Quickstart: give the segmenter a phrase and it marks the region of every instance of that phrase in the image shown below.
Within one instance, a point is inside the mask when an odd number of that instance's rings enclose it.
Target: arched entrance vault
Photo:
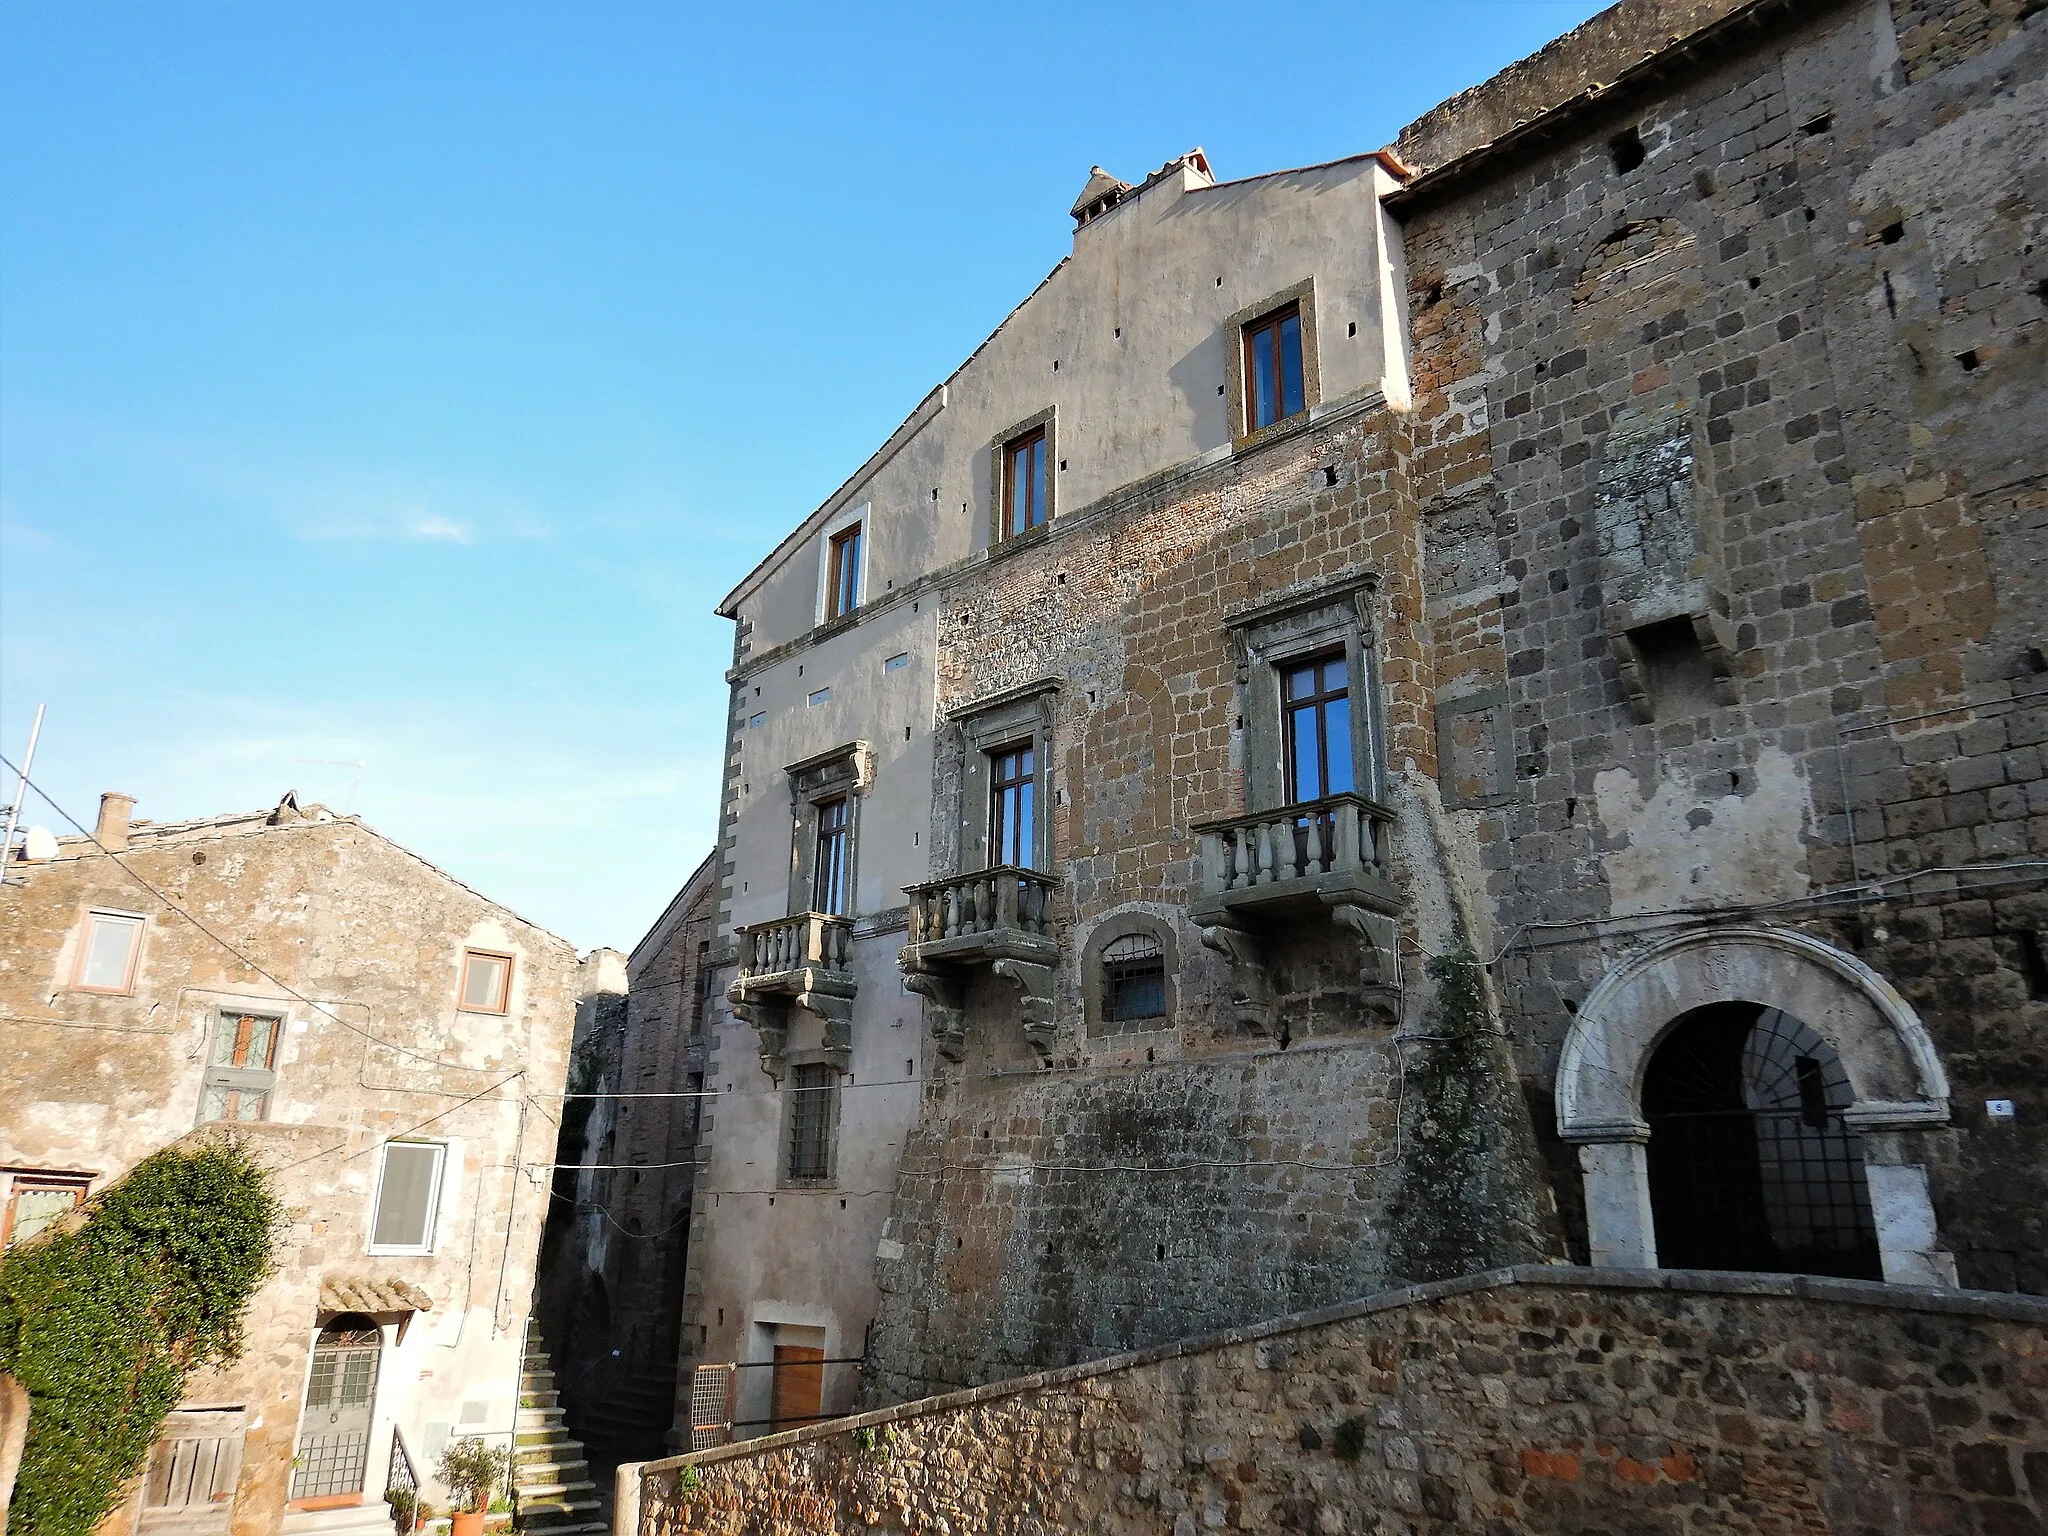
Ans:
[[[1797,930],[1752,927],[1693,930],[1656,941],[1628,957],[1605,976],[1583,1003],[1564,1044],[1555,1090],[1559,1134],[1579,1147],[1593,1264],[1647,1269],[1658,1266],[1646,1155],[1650,1129],[1643,1115],[1643,1078],[1653,1050],[1675,1021],[1699,1008],[1734,1002],[1762,1004],[1802,1019],[1838,1053],[1854,1096],[1843,1118],[1860,1133],[1884,1277],[1889,1283],[1955,1286],[1954,1257],[1939,1250],[1923,1143],[1927,1130],[1948,1124],[1948,1084],[1932,1042],[1907,1000],[1860,960]]]

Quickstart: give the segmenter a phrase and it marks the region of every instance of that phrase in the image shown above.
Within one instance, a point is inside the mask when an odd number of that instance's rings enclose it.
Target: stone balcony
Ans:
[[[858,984],[851,967],[852,919],[818,912],[805,912],[735,929],[740,968],[727,993],[737,1015],[757,1029],[763,1068],[779,1079],[785,1066],[792,1008],[813,1015],[820,1021],[824,1059],[842,1073],[850,1068],[851,1011]]]
[[[1020,988],[1020,1016],[1026,1039],[1043,1058],[1050,1055],[1054,1039],[1052,981],[1059,954],[1051,922],[1055,882],[1042,872],[1011,866],[1002,866],[908,887],[908,940],[898,958],[909,988],[924,997],[932,1035],[941,1054],[953,1062],[964,1058],[965,988],[972,969],[980,967]]]
[[[1234,1003],[1240,1026],[1261,1034],[1272,1031],[1273,1003],[1268,954],[1271,935],[1323,916],[1356,934],[1361,948],[1360,983],[1377,1006],[1390,1010],[1398,996],[1399,974],[1396,918],[1405,905],[1389,874],[1388,842],[1395,815],[1388,807],[1355,793],[1345,794],[1195,826],[1201,857],[1201,893],[1189,911],[1201,929],[1203,945],[1229,957],[1233,968]]]

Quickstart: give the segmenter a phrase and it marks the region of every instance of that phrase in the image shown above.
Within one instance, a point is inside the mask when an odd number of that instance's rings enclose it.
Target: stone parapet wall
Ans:
[[[1175,1533],[1229,1529],[1320,1532],[2039,1532],[2048,1498],[2048,1303],[2030,1298],[1911,1290],[1853,1281],[1548,1266],[1491,1272],[848,1419],[730,1448],[622,1469],[620,1529],[656,1536],[694,1532]]]

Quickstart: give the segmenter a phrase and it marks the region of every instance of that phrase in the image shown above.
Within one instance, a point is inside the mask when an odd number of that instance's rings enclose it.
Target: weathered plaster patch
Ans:
[[[1729,773],[1693,774],[1676,768],[1663,777],[1646,802],[1634,773],[1620,766],[1600,773],[1594,780],[1597,814],[1614,850],[1606,859],[1611,915],[1621,916],[1680,908],[1767,902],[1802,895],[1810,888],[1804,836],[1812,815],[1808,785],[1799,762],[1778,747],[1764,747],[1732,788]]]

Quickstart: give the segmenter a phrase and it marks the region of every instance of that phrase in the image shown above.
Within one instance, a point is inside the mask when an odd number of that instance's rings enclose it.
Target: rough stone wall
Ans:
[[[1402,205],[1416,348],[1416,458],[1454,461],[1452,484],[1423,499],[1447,800],[1483,871],[1487,927],[1512,946],[1496,971],[1533,1103],[1544,1104],[1572,1010],[1614,961],[1672,917],[1748,914],[1807,928],[1862,957],[1910,998],[1933,1033],[1954,1087],[1954,1129],[1928,1137],[1943,1236],[1969,1286],[2047,1290],[2048,1145],[2043,1140],[2039,859],[2048,846],[2040,756],[2040,546],[2048,422],[2042,387],[2047,17],[2022,5],[1897,2],[1823,7],[1604,99],[1483,172],[1423,180]],[[1643,552],[1616,559],[1617,505],[1661,477],[1660,515],[1685,518],[1660,612],[1629,613]],[[1577,1169],[1551,1141],[1561,1201],[1574,1205]],[[1987,1124],[1983,1104],[2016,1099],[2015,1121]],[[1629,625],[1669,614],[1685,629],[1631,634]]]
[[[562,1087],[579,982],[574,950],[354,821],[288,802],[273,814],[135,829],[123,864],[233,946],[232,953],[77,838],[47,865],[15,864],[0,894],[0,1167],[92,1174],[96,1190],[198,1124],[202,1077],[219,1011],[244,1007],[285,1017],[269,1118],[238,1126],[275,1176],[289,1216],[275,1275],[251,1305],[243,1360],[191,1384],[189,1403],[245,1405],[249,1429],[232,1519],[237,1536],[276,1532],[285,1507],[322,1282],[395,1278],[423,1291],[433,1304],[396,1339],[397,1315],[388,1316],[368,1474],[372,1501],[381,1493],[392,1425],[400,1426],[422,1467],[460,1418],[475,1432],[510,1436],[528,1301],[544,1211],[517,1164],[546,1158],[536,1103],[551,1110]],[[372,1257],[365,1251],[380,1143],[415,1129],[459,1149],[431,1255]],[[147,916],[135,988],[129,996],[81,992],[72,986],[85,911],[98,906]],[[463,950],[470,945],[517,956],[510,1011],[502,1017],[456,1010]]]
[[[626,1471],[627,1502],[639,1491],[638,1535],[896,1532],[966,1533],[1288,1531],[1323,1533],[1578,1532],[2034,1532],[2048,1503],[2048,1302],[1897,1290],[1863,1283],[1550,1268],[1486,1275],[776,1437]]]
[[[1256,1040],[1233,1023],[1230,969],[1186,915],[1198,891],[1191,824],[1243,812],[1246,745],[1227,616],[1255,602],[1366,572],[1381,576],[1374,617],[1390,763],[1384,794],[1400,808],[1394,857],[1415,900],[1403,941],[1411,956],[1401,1023],[1421,1027],[1435,998],[1424,960],[1470,947],[1428,804],[1436,731],[1418,676],[1427,660],[1402,424],[1373,398],[1340,404],[1322,424],[1215,469],[1175,476],[1081,515],[1056,538],[1004,550],[950,586],[938,626],[941,714],[1048,676],[1057,678],[1051,868],[1060,876],[1058,1038],[1050,1075],[1023,1039],[1013,988],[989,979],[969,988],[966,1061],[935,1074],[906,1156],[877,1273],[885,1300],[871,1342],[866,1400],[886,1401],[1017,1374],[1341,1298],[1423,1275],[1388,1265],[1393,1228],[1426,1205],[1467,1230],[1482,1265],[1545,1253],[1547,1204],[1517,1125],[1523,1114],[1515,1092],[1476,1099],[1471,1134],[1494,1153],[1469,1209],[1445,1216],[1453,1192],[1403,1185],[1402,1159],[1437,1123],[1406,1075],[1414,1055],[1366,1005],[1355,933],[1312,920],[1271,942],[1282,1034]],[[1089,1032],[1079,960],[1099,922],[1135,911],[1172,925],[1178,1014],[1164,1027],[1139,1034]],[[961,804],[963,742],[942,733],[931,832],[939,867],[972,867],[960,844],[978,809]]]
[[[1553,1201],[1574,1251],[1586,1252],[1578,1163],[1548,1128],[1559,1052],[1578,1003],[1624,954],[1675,923],[1742,918],[1802,927],[1865,960],[1921,1010],[1955,1090],[1952,1127],[1870,1139],[1873,1159],[1931,1165],[1940,1235],[1969,1285],[2042,1291],[2048,1160],[2042,1137],[2040,854],[2048,844],[2037,643],[2048,411],[2041,402],[2044,12],[1902,1],[1813,7],[1628,5],[1419,124],[1412,158],[1431,172],[1394,200],[1405,234],[1415,409],[1345,401],[1303,432],[1133,488],[969,567],[949,585],[938,627],[939,714],[1055,678],[1052,868],[1061,881],[1052,1076],[1020,1037],[1014,989],[992,981],[969,989],[967,1061],[933,1076],[877,1268],[885,1302],[872,1342],[870,1400],[1024,1370],[1401,1279],[1407,1254],[1442,1254],[1471,1230],[1538,1254]],[[1185,916],[1198,884],[1191,824],[1244,810],[1247,747],[1227,618],[1262,601],[1362,570],[1378,576],[1372,611],[1404,916],[1402,1031],[1425,1029],[1439,1002],[1425,963],[1469,950],[1492,961],[1484,993],[1510,1033],[1527,1122],[1497,1093],[1477,1163],[1406,1139],[1441,1120],[1430,1105],[1386,1117],[1382,1086],[1460,1088],[1373,1029],[1346,937],[1310,924],[1280,945],[1278,1010],[1359,1106],[1350,1157],[1332,1158],[1315,1099],[1265,1060],[1286,1043],[1232,1032],[1227,971]],[[1077,962],[1098,922],[1135,911],[1173,925],[1179,1012],[1170,1030],[1090,1038]],[[941,732],[931,834],[937,870],[962,867],[977,808],[961,804],[965,742]],[[1501,1182],[1461,1201],[1435,1190],[1438,1231],[1401,1230],[1401,1210],[1430,1209],[1418,1169],[1483,1168]],[[1525,1123],[1533,1121],[1550,1188],[1532,1189]],[[1646,61],[1670,36],[1705,26],[1698,44]],[[2015,1100],[2015,1121],[1986,1123],[1990,1097]]]

